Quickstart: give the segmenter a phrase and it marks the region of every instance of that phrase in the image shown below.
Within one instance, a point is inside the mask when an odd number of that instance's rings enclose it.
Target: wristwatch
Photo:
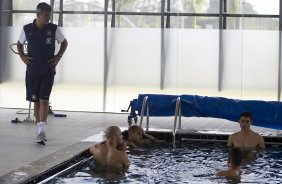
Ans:
[[[57,54],[57,55],[60,59],[63,55],[61,54]]]

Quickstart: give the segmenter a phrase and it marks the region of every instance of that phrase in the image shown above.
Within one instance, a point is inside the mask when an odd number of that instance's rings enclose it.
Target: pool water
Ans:
[[[127,171],[113,171],[109,172],[98,170],[92,160],[86,162],[65,172],[46,182],[50,184],[59,183],[63,184],[80,183],[167,183],[250,183],[282,183],[282,159],[281,148],[269,148],[265,151],[252,153],[253,157],[257,157],[241,166],[241,175],[240,179],[218,177],[214,176],[217,171],[227,168],[227,157],[228,151],[225,145],[220,143],[201,143],[183,142],[178,144],[177,143],[177,148],[173,149],[171,144],[166,143],[157,145],[155,144],[146,145],[140,148],[128,152],[128,154],[131,164]]]

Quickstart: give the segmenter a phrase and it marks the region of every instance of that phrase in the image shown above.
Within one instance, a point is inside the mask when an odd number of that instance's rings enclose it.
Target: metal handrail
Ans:
[[[34,121],[31,116],[31,101],[29,101],[28,115],[26,119],[23,120],[26,122],[34,122]],[[17,43],[13,43],[11,44],[10,45],[10,50],[15,54],[19,55],[19,52],[18,52],[12,48],[15,46],[17,46]],[[24,48],[24,53],[27,54],[27,42],[26,40],[23,44]]]
[[[177,119],[179,124],[179,129],[181,129],[181,99],[179,96],[176,100],[175,116],[174,121],[173,134],[173,147],[175,147],[175,143],[176,139],[175,136],[176,138],[176,134],[177,128],[176,130],[177,123]]]
[[[179,106],[178,117],[179,122],[178,123],[178,129],[181,129],[182,128],[181,119],[182,115],[182,111],[181,108],[182,110],[181,103],[181,99],[182,98],[178,97],[179,99],[179,103],[178,101],[179,105],[178,108]]]
[[[145,107],[147,111],[146,116],[146,131],[148,131],[149,127],[149,107],[148,100],[148,96],[145,96],[142,103],[141,116],[140,121],[140,125],[142,128],[142,123],[144,115],[145,109]]]
[[[19,52],[18,52],[12,48],[15,46],[17,46],[17,43],[11,43],[13,44],[9,44],[11,45],[9,46],[11,51],[15,54],[19,55]],[[26,40],[23,44],[24,48],[24,53],[27,54],[27,42]]]

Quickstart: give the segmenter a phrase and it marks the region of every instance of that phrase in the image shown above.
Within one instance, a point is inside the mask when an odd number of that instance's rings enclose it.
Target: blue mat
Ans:
[[[238,121],[239,115],[243,112],[247,111],[252,113],[253,117],[253,125],[263,127],[277,129],[282,130],[282,102],[269,101],[247,100],[241,100],[231,99],[220,97],[211,97],[192,95],[183,95],[179,96],[175,95],[144,94],[143,94],[140,94],[137,100],[134,101],[134,105],[139,115],[141,114],[142,104],[144,97],[148,95],[149,111],[149,116],[175,116],[175,110],[177,96],[181,98],[182,116],[189,117],[207,117],[220,118],[229,120],[234,121]],[[146,110],[145,113],[146,116]]]
[[[172,95],[166,95],[148,94],[143,94],[145,95],[140,94],[137,101],[134,102],[136,102],[135,106],[137,111],[138,111],[138,115],[141,115],[142,104],[144,97],[148,96],[149,111],[149,115],[152,116],[174,116],[175,114],[176,99],[180,96]]]

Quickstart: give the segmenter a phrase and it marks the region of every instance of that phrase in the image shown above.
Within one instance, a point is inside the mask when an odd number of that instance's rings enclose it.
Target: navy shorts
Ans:
[[[39,100],[40,99],[45,100],[49,100],[49,97],[51,93],[54,81],[54,78],[55,74],[38,75],[26,73],[26,100],[33,102],[38,102]]]

